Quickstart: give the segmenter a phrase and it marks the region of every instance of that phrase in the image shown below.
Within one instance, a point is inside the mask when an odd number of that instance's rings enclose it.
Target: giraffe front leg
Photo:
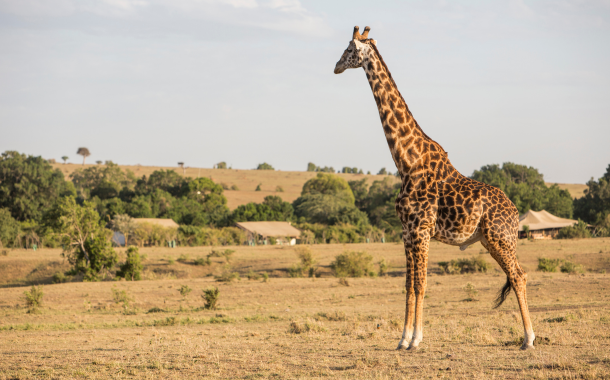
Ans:
[[[427,272],[428,254],[430,235],[428,230],[423,230],[412,237],[413,244],[414,272],[415,313],[414,324],[414,329],[412,339],[409,345],[409,350],[416,350],[423,338],[423,313],[425,293],[427,282]]]
[[[406,268],[406,281],[405,285],[406,293],[405,318],[404,327],[402,337],[397,348],[399,350],[408,348],[409,343],[412,339],[414,326],[415,298],[413,283],[413,269],[414,269],[412,252],[411,252],[409,244],[405,238]]]

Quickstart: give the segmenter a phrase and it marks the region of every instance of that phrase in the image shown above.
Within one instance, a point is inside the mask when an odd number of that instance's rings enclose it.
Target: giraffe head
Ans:
[[[368,34],[370,30],[370,27],[366,26],[362,34],[359,33],[359,26],[354,26],[353,37],[340,59],[337,63],[333,73],[339,74],[350,68],[357,68],[361,67],[364,61],[364,51],[366,48],[366,41],[375,44],[374,40],[368,38]]]

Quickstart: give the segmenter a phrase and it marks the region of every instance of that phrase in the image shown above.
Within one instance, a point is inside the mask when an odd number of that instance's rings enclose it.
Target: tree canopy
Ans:
[[[574,201],[574,213],[575,217],[580,218],[588,223],[600,226],[604,226],[610,230],[610,164],[609,164],[604,175],[596,181],[592,178],[587,183],[587,188],[584,196]]]

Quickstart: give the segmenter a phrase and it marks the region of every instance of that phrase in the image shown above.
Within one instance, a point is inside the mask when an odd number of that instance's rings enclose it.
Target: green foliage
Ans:
[[[230,267],[227,267],[219,276],[215,276],[215,280],[218,282],[231,282],[235,280],[240,281],[241,281],[241,279],[238,272],[232,272]]]
[[[192,290],[189,286],[185,285],[181,285],[181,286],[178,290],[181,296],[185,299],[186,299],[191,292]]]
[[[256,170],[275,170],[271,165],[265,162],[258,165]]]
[[[316,166],[315,164],[310,162],[311,163],[308,163],[307,171],[310,172],[320,172],[331,173],[335,173],[335,171],[333,167],[326,167],[328,166],[322,167]]]
[[[200,257],[194,260],[194,262],[195,265],[205,266],[206,265],[211,265],[211,261],[209,257],[205,258]]]
[[[538,265],[537,269],[540,271],[545,272],[556,272],[558,268],[562,261],[563,260],[557,259],[551,259],[540,257],[542,258],[538,258]]]
[[[579,273],[584,273],[585,271],[583,266],[579,264],[572,263],[571,261],[565,260],[562,264],[560,268],[561,272],[564,273],[574,274]]]
[[[584,196],[578,199],[574,200],[574,215],[588,223],[595,225],[597,230],[596,236],[610,236],[610,164],[609,164],[604,175],[596,181],[592,178],[587,183],[587,188]]]
[[[482,273],[486,273],[491,266],[483,258],[479,257],[473,257],[469,259],[462,258],[448,262],[439,262],[438,264],[441,270],[445,274],[460,274],[481,272]]]
[[[44,216],[45,225],[56,232],[60,236],[62,245],[64,249],[62,253],[73,267],[73,273],[83,273],[85,280],[96,280],[101,270],[113,268],[117,261],[117,256],[111,246],[110,237],[111,232],[101,227],[99,217],[92,203],[86,202],[81,206],[77,205],[74,197],[66,197],[59,200]]]
[[[117,288],[113,286],[111,289],[113,297],[113,301],[117,304],[121,304],[122,303],[124,307],[127,307],[132,300],[133,302],[133,298],[129,296],[126,290],[120,290]]]
[[[236,222],[253,221],[289,221],[293,219],[294,211],[291,204],[283,201],[279,196],[266,196],[262,204],[252,203],[238,206],[230,215],[228,224],[232,225]]]
[[[383,168],[381,168],[377,174],[378,175],[387,175],[390,173],[388,172],[387,172],[385,167]]]
[[[122,189],[133,189],[136,184],[136,178],[132,172],[128,170],[124,171],[116,164],[109,162],[103,166],[93,166],[83,169],[78,169],[71,174],[70,177],[77,191],[79,197],[83,199],[89,199],[95,196],[103,200],[118,197]]]
[[[120,266],[120,270],[116,273],[117,277],[121,277],[127,279],[125,280],[137,281],[141,280],[141,273],[143,266],[141,262],[141,258],[137,247],[132,246],[127,249],[126,254],[126,259],[125,263]]]
[[[347,251],[337,256],[336,256],[334,261],[330,265],[332,271],[335,277],[358,277],[369,276],[372,271],[372,263],[373,257],[366,252]]]
[[[222,161],[224,162],[220,162],[215,165],[215,168],[218,169],[227,169],[227,165],[226,162]]]
[[[471,178],[498,188],[504,192],[517,208],[520,214],[522,214],[530,210],[539,211],[543,209],[555,215],[566,218],[571,218],[573,211],[572,198],[567,190],[561,190],[556,184],[549,187],[546,186],[542,174],[535,168],[508,162],[500,166],[496,164],[483,166],[480,170],[475,170]]]
[[[379,268],[378,275],[381,276],[383,276],[387,274],[388,268],[388,264],[384,257],[378,262]]]
[[[68,276],[64,273],[62,272],[58,272],[54,274],[52,278],[52,282],[55,284],[62,283],[70,282],[72,278],[72,276]]]
[[[256,188],[255,191],[262,191],[261,186],[263,184],[259,183]]]
[[[41,285],[39,286],[32,286],[30,291],[24,291],[24,298],[27,306],[32,313],[42,306],[43,297],[44,295],[43,290],[43,286]]]
[[[40,157],[29,156],[13,151],[5,151],[0,157],[0,209],[8,209],[12,217],[18,221],[34,220],[40,221],[44,212],[50,208],[59,197],[70,195],[74,195],[74,188],[70,182],[66,182],[63,175],[59,169],[54,170],[48,162]]]
[[[277,192],[284,192],[284,191],[283,187],[278,185],[275,190]]]
[[[317,177],[309,180],[304,184],[301,196],[293,204],[296,216],[305,220],[311,223],[318,223],[334,225],[342,224],[363,225],[368,225],[368,219],[366,214],[356,208],[354,204],[355,198],[353,193],[347,181],[338,176],[332,174],[318,173]]]
[[[350,243],[364,243],[368,237],[371,242],[380,242],[384,235],[383,231],[375,227],[368,225],[361,225],[357,226],[349,224],[342,224],[329,226],[324,224],[299,223],[294,226],[302,231],[302,238],[307,237],[307,244],[315,243],[328,244],[339,243],[343,244]]]
[[[348,167],[343,167],[341,171],[341,173],[348,173],[355,174],[362,173],[362,170],[355,167],[352,168]]]
[[[192,226],[183,225],[178,228],[178,240],[181,245],[190,246],[207,246],[230,245],[242,245],[246,240],[246,236],[244,231],[236,227],[212,228]]]
[[[310,277],[314,277],[316,272],[316,265],[318,261],[317,259],[311,250],[311,248],[307,246],[299,246],[295,248],[295,252],[301,263],[294,264],[288,270],[290,277],[304,277],[306,274]]]
[[[591,233],[588,229],[586,223],[581,220],[578,220],[578,223],[572,226],[568,226],[563,228],[558,231],[556,238],[559,239],[588,238],[591,238]]]
[[[20,234],[20,226],[19,222],[12,217],[10,212],[8,208],[0,208],[0,247],[8,247],[13,246],[17,239]]]
[[[205,304],[204,305],[204,309],[212,310],[216,310],[219,296],[219,289],[216,287],[207,287],[209,288],[203,290],[204,295],[200,296],[204,299]]]
[[[218,250],[213,250],[207,255],[208,259],[211,257],[221,257],[225,258],[227,264],[230,264],[232,254],[236,251],[230,249],[226,249],[222,251]]]

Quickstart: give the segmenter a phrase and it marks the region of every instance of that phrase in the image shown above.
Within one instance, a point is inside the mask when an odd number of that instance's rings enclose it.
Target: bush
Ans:
[[[125,263],[120,266],[120,270],[116,273],[117,277],[121,277],[127,279],[125,280],[137,281],[141,280],[141,273],[143,266],[141,262],[141,258],[138,251],[138,248],[134,246],[130,246],[126,253],[127,255]]]
[[[331,321],[346,321],[347,317],[345,313],[341,311],[335,311],[333,312],[327,313],[323,312],[319,312],[314,315],[314,319],[318,321],[322,320]]]
[[[208,288],[203,290],[204,295],[200,296],[205,300],[204,309],[212,310],[214,310],[217,308],[217,304],[219,296],[219,289],[216,287],[210,287]]]
[[[185,299],[186,299],[192,290],[191,288],[186,285],[181,285],[181,286],[178,290],[181,296]]]
[[[189,256],[184,254],[181,254],[177,260],[178,262],[183,263],[187,262],[189,258]]]
[[[486,273],[491,265],[486,262],[483,258],[479,257],[473,257],[470,259],[462,258],[448,262],[439,262],[438,264],[441,269],[441,272],[445,274],[457,274],[474,273],[479,272]]]
[[[277,192],[284,192],[284,191],[283,187],[278,185],[275,190]]]
[[[229,249],[225,249],[227,250],[221,251],[212,250],[208,255],[208,259],[211,257],[224,257],[228,265],[229,262],[230,264],[232,254],[236,251]]]
[[[272,167],[273,166],[265,162],[258,165],[256,170],[276,170]]]
[[[345,278],[343,277],[339,279],[338,283],[341,285],[348,287],[350,286],[349,281]]]
[[[560,269],[562,273],[576,274],[577,273],[584,273],[584,268],[583,266],[579,264],[575,264],[567,260],[565,260],[562,265]]]
[[[538,258],[538,270],[544,272],[556,272],[562,261],[563,260],[557,259]]]
[[[587,228],[587,224],[579,219],[577,224],[560,229],[556,237],[558,239],[563,239],[584,238],[591,238],[591,232]]]
[[[289,332],[294,334],[298,334],[310,332],[322,332],[327,330],[317,322],[308,319],[305,323],[300,323],[296,321],[291,321],[289,328]]]
[[[378,262],[379,268],[378,276],[383,276],[387,274],[388,266],[387,262],[386,262],[385,258],[383,258]]]
[[[289,273],[291,277],[303,277],[307,273],[309,277],[314,277],[316,272],[316,268],[317,260],[312,252],[310,247],[306,246],[299,246],[295,248],[295,252],[300,261],[300,264],[295,264],[289,269]]]
[[[231,281],[236,280],[240,281],[241,279],[238,272],[232,272],[229,270],[225,270],[221,275],[217,276],[215,276],[215,280],[218,282],[233,282]]]
[[[72,277],[73,276],[68,276],[64,273],[62,272],[58,272],[54,274],[52,278],[52,282],[55,284],[68,282],[71,281]]]
[[[123,303],[123,304],[126,308],[133,299],[127,294],[126,290],[120,290],[115,287],[112,287],[111,290],[113,295],[113,299],[116,305],[117,304]]]
[[[336,256],[334,261],[330,265],[334,275],[337,277],[360,277],[372,274],[371,270],[373,257],[364,251],[361,252],[347,251],[342,254]]]
[[[211,265],[211,261],[209,257],[205,258],[200,257],[196,259],[195,258],[194,263],[195,265],[199,265],[203,266],[207,265]]]
[[[257,273],[251,270],[250,270],[247,275],[248,280],[258,280],[260,278],[260,274]]]
[[[32,286],[30,291],[24,291],[24,298],[27,306],[30,312],[36,311],[40,307],[42,306],[43,294],[44,296],[42,284],[39,286]]]
[[[473,284],[469,282],[463,289],[466,293],[468,297],[464,301],[470,302],[473,301],[478,301],[474,298],[478,293],[478,292]]]

